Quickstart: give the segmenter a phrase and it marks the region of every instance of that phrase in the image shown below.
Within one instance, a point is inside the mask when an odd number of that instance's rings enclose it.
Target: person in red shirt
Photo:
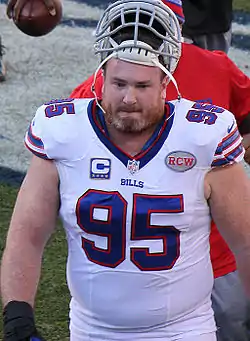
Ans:
[[[225,53],[218,51],[211,52],[200,48],[191,44],[182,43],[182,55],[174,74],[176,80],[181,94],[184,98],[197,101],[209,102],[225,108],[229,110],[235,115],[240,131],[243,136],[243,142],[246,150],[245,159],[250,161],[250,79],[229,59]],[[249,340],[249,335],[246,326],[248,303],[239,278],[234,257],[226,243],[218,231],[214,223],[212,223],[210,241],[211,251],[210,251],[215,280],[212,299],[216,322],[218,327],[217,335],[218,341],[245,341]],[[70,98],[94,98],[93,83],[97,97],[101,100],[103,80],[101,69],[97,74],[94,83],[94,75],[90,76],[87,80],[78,86],[71,94]],[[183,24],[184,18],[181,1],[179,0],[161,0],[171,8],[178,18],[180,23]],[[177,98],[177,94],[173,83],[168,84],[167,100],[172,100]]]

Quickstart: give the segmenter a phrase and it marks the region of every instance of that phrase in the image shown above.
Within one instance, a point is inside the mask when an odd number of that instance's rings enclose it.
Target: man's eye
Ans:
[[[125,85],[125,83],[117,82],[116,81],[115,85],[120,88],[124,87]]]
[[[140,84],[136,86],[138,87],[136,88],[143,89],[147,88],[150,86],[147,84]]]

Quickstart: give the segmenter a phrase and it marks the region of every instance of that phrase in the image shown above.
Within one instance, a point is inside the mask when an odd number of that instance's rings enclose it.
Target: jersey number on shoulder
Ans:
[[[226,110],[222,108],[209,103],[196,102],[192,107],[192,108],[196,110],[189,110],[186,116],[186,117],[189,122],[202,123],[209,125],[213,125],[216,121],[218,116],[216,115],[225,111]]]
[[[46,117],[51,118],[53,117],[62,115],[65,111],[67,115],[68,114],[75,114],[75,110],[73,102],[72,104],[71,102],[75,100],[73,99],[64,99],[60,100],[55,100],[44,104],[48,106],[45,109],[45,113]]]
[[[142,241],[142,246],[131,246],[130,253],[130,259],[141,271],[154,271],[171,269],[174,265],[178,258],[180,253],[180,231],[173,226],[153,225],[153,214],[176,213],[183,212],[184,208],[183,199],[183,195],[156,196],[138,194],[134,194],[133,201],[131,233],[130,241]],[[94,190],[89,190],[79,198],[76,207],[77,222],[80,228],[88,234],[105,237],[107,241],[107,247],[105,248],[95,245],[95,242],[82,237],[82,246],[89,260],[103,266],[114,268],[123,262],[126,256],[126,226],[127,202],[118,191],[109,192]],[[149,247],[143,246],[147,240],[158,240],[162,241],[162,252],[150,252]]]

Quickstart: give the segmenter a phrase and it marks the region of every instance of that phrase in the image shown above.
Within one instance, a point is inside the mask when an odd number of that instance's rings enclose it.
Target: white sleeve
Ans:
[[[32,153],[41,158],[45,159],[49,159],[57,161],[62,160],[76,159],[82,156],[84,149],[79,145],[79,141],[86,134],[86,130],[90,130],[86,126],[86,122],[89,122],[87,111],[90,100],[82,99],[75,100],[73,99],[62,99],[60,100],[56,100],[46,103],[38,108],[34,117],[25,136],[25,145]]]
[[[26,148],[29,150],[35,155],[41,158],[46,159],[50,159],[46,151],[45,145],[43,139],[43,126],[45,117],[45,113],[44,112],[45,106],[43,105],[37,109],[35,117],[33,118],[25,135],[25,140],[24,140]]]

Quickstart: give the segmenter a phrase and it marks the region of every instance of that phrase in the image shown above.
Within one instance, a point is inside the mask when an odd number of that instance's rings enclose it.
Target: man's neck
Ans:
[[[113,143],[117,145],[121,150],[130,155],[133,156],[141,152],[142,149],[146,143],[150,138],[154,132],[156,128],[157,125],[152,127],[149,129],[140,133],[127,133],[121,132],[111,126],[107,125],[108,133],[109,131],[109,136]]]

